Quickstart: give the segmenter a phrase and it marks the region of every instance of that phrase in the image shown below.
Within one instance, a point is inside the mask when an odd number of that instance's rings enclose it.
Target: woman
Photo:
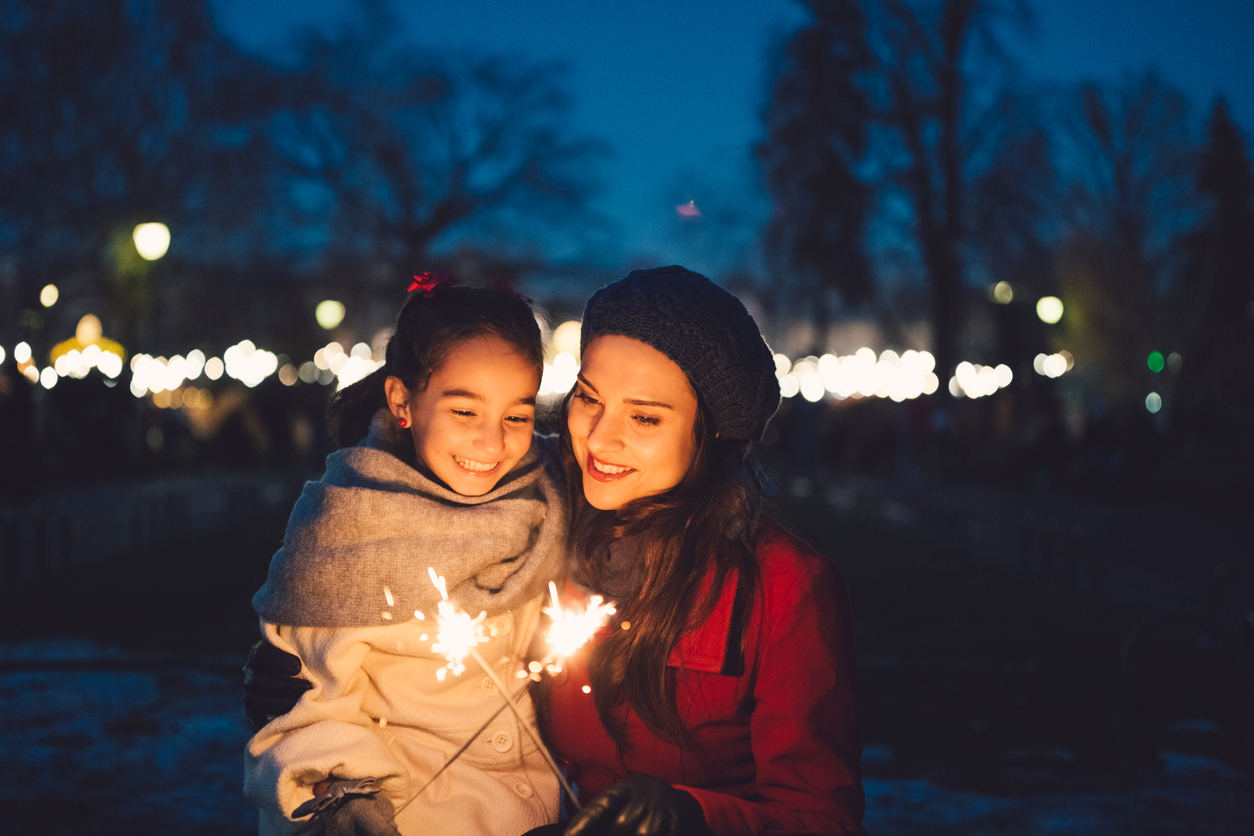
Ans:
[[[854,696],[852,639],[843,588],[835,571],[803,543],[760,514],[761,489],[748,457],[779,402],[773,359],[751,317],[736,298],[696,273],[672,267],[636,272],[592,296],[583,315],[581,376],[569,400],[562,450],[583,500],[575,497],[570,568],[573,589],[603,594],[617,603],[617,620],[588,653],[570,661],[568,675],[547,688],[546,738],[585,798],[597,793],[565,830],[568,835],[781,832],[861,833],[860,743]]]
[[[616,621],[537,698],[547,739],[586,799],[565,833],[664,836],[668,834],[863,833],[859,730],[854,697],[852,638],[840,575],[809,547],[760,514],[762,490],[750,455],[780,399],[772,358],[753,320],[733,296],[697,274],[675,266],[632,273],[594,295],[584,312],[582,369],[568,403],[563,444],[574,500],[568,595],[599,593],[618,603]]]

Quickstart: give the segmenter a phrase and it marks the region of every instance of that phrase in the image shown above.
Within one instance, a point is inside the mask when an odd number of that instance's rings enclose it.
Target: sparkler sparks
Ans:
[[[551,617],[553,623],[546,638],[552,649],[545,661],[544,669],[553,674],[561,671],[565,659],[587,643],[617,610],[600,595],[592,595],[583,611],[575,609],[562,609],[555,583],[549,582],[549,589],[552,606],[544,608],[543,612]],[[538,674],[532,677],[538,679]]]
[[[429,568],[429,574],[433,583],[442,595],[438,605],[438,632],[432,647],[433,652],[443,654],[448,660],[446,665],[436,671],[437,680],[443,681],[450,670],[455,676],[465,672],[465,658],[469,655],[479,655],[473,651],[476,645],[490,641],[484,629],[485,611],[473,618],[461,611],[449,601],[445,579],[437,574],[433,568]]]

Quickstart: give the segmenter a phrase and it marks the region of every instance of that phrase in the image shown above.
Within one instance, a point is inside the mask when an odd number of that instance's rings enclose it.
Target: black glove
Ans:
[[[291,710],[297,703],[304,692],[312,687],[312,683],[298,677],[302,666],[299,658],[270,644],[263,638],[251,647],[244,669],[244,706],[250,727],[256,732],[273,719]]]
[[[592,799],[572,818],[565,831],[565,836],[711,836],[700,805],[693,796],[646,774],[633,774]]]

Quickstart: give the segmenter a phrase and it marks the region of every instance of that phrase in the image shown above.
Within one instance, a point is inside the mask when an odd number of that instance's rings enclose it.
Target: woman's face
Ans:
[[[455,492],[467,496],[480,496],[491,491],[528,451],[531,441],[539,377],[534,367],[507,343],[493,337],[478,337],[461,342],[432,375],[425,390],[414,395],[397,377],[388,378],[386,385],[390,410],[396,417],[408,420],[418,459]]]
[[[597,509],[614,510],[636,499],[659,494],[675,486],[685,476],[696,450],[695,429],[698,407],[696,394],[682,369],[660,351],[634,338],[609,334],[590,341],[583,354],[581,369],[568,413],[568,424],[574,455],[581,466],[583,488],[587,501]]]

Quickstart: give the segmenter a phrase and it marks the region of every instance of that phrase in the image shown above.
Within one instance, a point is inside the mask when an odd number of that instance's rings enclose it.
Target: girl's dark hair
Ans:
[[[328,406],[328,430],[338,448],[358,444],[366,435],[376,412],[387,405],[384,384],[390,375],[399,378],[411,393],[422,392],[437,369],[461,342],[480,337],[495,337],[512,347],[541,374],[543,367],[543,353],[541,333],[531,307],[517,294],[492,289],[461,287],[439,287],[429,298],[422,292],[412,292],[398,314],[394,333],[387,344],[385,364],[365,378],[335,393]]]
[[[666,667],[672,650],[684,632],[706,621],[733,569],[738,573],[737,597],[753,595],[758,575],[756,554],[763,489],[755,467],[745,454],[745,442],[716,438],[710,413],[698,397],[695,456],[678,485],[661,494],[636,500],[615,511],[600,511],[589,506],[582,494],[582,464],[574,459],[568,429],[563,421],[561,448],[566,466],[572,507],[571,560],[581,562],[591,586],[598,589],[611,542],[630,537],[643,564],[643,585],[631,601],[619,603],[614,626],[630,621],[629,630],[615,629],[590,653],[589,670],[594,703],[604,727],[621,746],[625,743],[622,709],[628,704],[654,735],[680,745],[691,746],[695,743],[685,728],[676,703],[673,675]],[[732,652],[740,652],[741,634],[728,641]],[[713,573],[708,593],[702,596],[704,579]]]

